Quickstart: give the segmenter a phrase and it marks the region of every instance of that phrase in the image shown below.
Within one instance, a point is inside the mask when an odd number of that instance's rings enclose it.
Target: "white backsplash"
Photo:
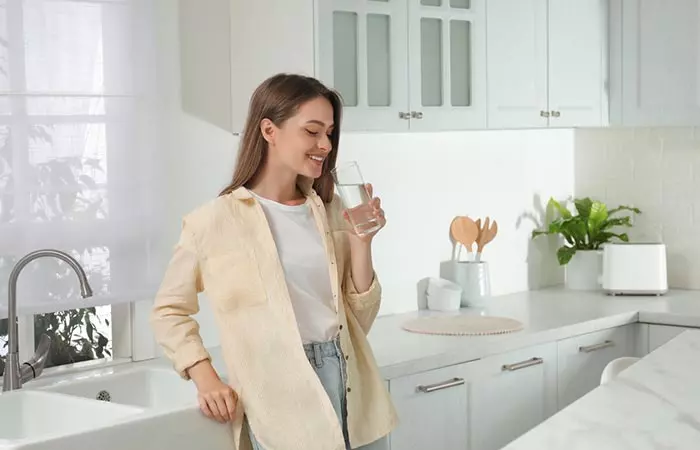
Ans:
[[[700,289],[700,128],[632,128],[575,130],[575,191],[577,196],[591,196],[606,202],[611,207],[623,204],[638,206],[643,211],[635,220],[635,225],[629,232],[631,239],[641,241],[663,241],[667,246],[669,285],[676,288]]]

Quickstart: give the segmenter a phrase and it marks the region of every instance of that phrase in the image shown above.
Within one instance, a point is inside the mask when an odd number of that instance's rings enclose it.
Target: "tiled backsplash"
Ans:
[[[641,241],[662,241],[667,245],[669,278],[670,287],[700,289],[700,128],[632,128],[575,130],[575,191],[577,197],[590,196],[606,202],[612,207],[622,204],[634,205],[642,209],[642,214],[636,217],[634,226],[629,232],[631,239]]]

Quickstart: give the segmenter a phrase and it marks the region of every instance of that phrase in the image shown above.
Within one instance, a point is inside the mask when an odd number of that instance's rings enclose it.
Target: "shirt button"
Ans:
[[[339,327],[340,331],[341,330],[343,329],[343,325],[341,324]]]
[[[349,393],[351,392],[351,388],[349,386],[347,389],[348,394]]]
[[[345,359],[348,360],[349,360],[349,356],[347,355],[345,355]]]

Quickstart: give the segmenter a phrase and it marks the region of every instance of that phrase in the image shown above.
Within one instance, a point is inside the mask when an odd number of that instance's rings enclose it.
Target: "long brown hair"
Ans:
[[[314,180],[313,187],[325,203],[330,203],[333,197],[334,187],[331,170],[335,167],[339,143],[342,102],[339,94],[314,78],[296,74],[286,74],[282,73],[273,76],[264,81],[254,92],[250,101],[249,110],[239,148],[236,165],[231,183],[220,192],[219,196],[228,194],[240,187],[249,185],[259,173],[264,163],[268,147],[267,141],[263,137],[260,127],[261,121],[266,118],[279,127],[288,119],[294,115],[302,104],[319,97],[325,98],[332,104],[334,125],[330,138],[332,148],[324,163],[321,176]]]

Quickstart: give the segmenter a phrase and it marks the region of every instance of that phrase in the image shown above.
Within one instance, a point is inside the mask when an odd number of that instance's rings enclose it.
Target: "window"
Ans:
[[[62,250],[77,259],[87,274],[95,295],[87,300],[80,298],[78,281],[69,266],[47,257],[30,263],[21,274],[18,285],[20,351],[26,360],[44,332],[52,338],[49,366],[97,359],[129,356],[129,343],[120,338],[121,349],[113,349],[113,328],[128,329],[129,313],[119,313],[133,301],[152,297],[158,273],[153,270],[160,206],[152,184],[159,179],[158,149],[149,124],[149,96],[153,89],[148,8],[149,0],[0,0],[0,319],[0,360],[7,354],[7,282],[11,269],[22,256],[41,247]]]

